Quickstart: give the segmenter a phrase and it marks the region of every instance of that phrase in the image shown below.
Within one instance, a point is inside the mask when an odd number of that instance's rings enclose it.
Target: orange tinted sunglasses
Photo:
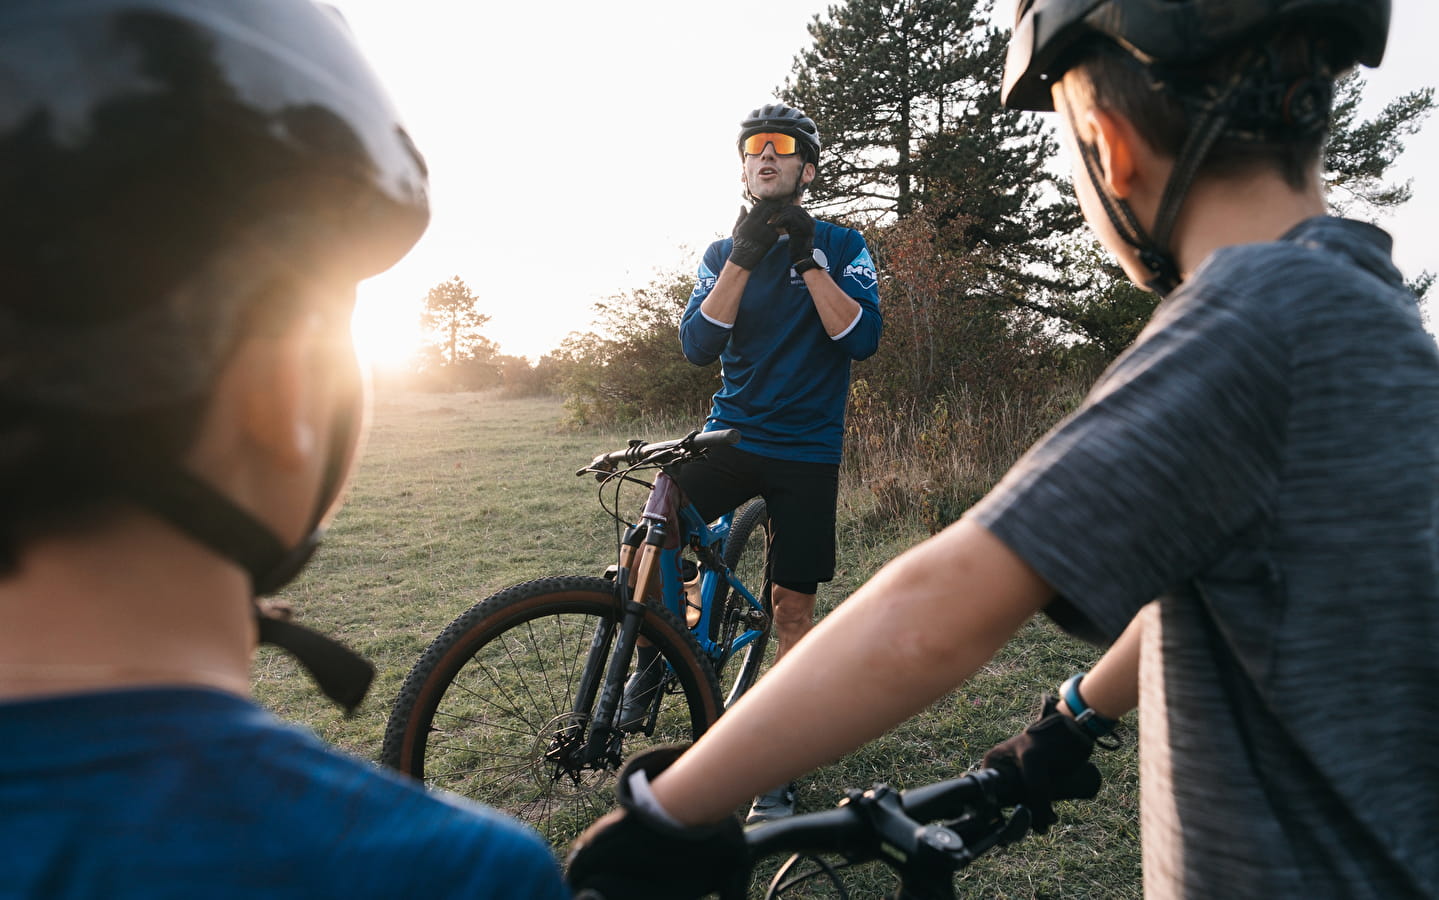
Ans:
[[[779,156],[788,156],[797,153],[797,139],[791,135],[779,133],[757,133],[747,137],[743,143],[742,149],[745,154],[755,156],[762,154],[766,144],[770,143],[774,144],[774,153]]]

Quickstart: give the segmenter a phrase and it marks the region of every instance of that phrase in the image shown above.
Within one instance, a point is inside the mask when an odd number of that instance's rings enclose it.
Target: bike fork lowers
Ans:
[[[600,671],[614,623],[601,623],[593,641],[575,708],[577,717],[585,715],[598,695],[588,740],[583,752],[583,762],[592,763],[608,756],[618,762],[622,732],[614,726],[627,675],[635,652],[645,605],[654,586],[661,584],[660,556],[667,539],[668,507],[673,507],[675,486],[665,475],[657,478],[639,525],[628,530],[622,545],[622,555],[614,582],[621,609],[618,636],[604,670],[603,681],[597,685],[589,683]]]

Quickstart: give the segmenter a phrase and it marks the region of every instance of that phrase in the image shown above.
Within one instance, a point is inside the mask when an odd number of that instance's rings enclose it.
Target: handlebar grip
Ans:
[[[688,441],[690,446],[696,449],[706,449],[711,447],[737,444],[741,438],[740,431],[733,429],[722,429],[717,431],[695,433],[690,437],[647,444],[639,441],[634,441],[625,449],[599,455],[587,466],[577,470],[576,475],[581,476],[596,470],[612,470],[615,464],[624,463],[633,463],[653,453],[668,450],[679,446]]]
[[[735,429],[723,429],[711,432],[703,432],[695,436],[692,443],[696,448],[706,448],[714,446],[725,446],[737,444],[741,438],[740,432]]]
[[[1098,795],[1101,785],[1101,777],[1097,768],[1091,763],[1087,763],[1072,771],[1055,783],[1055,800],[1091,799]]]
[[[1091,763],[1086,762],[1055,781],[1051,784],[1052,800],[1068,800],[1091,799],[1097,795],[1101,786],[1101,777],[1097,768]],[[995,796],[1003,806],[1016,806],[1025,802],[1023,777],[1018,768],[1008,761],[1000,761],[993,766],[998,776],[995,782]]]
[[[1024,800],[1024,786],[1023,777],[1019,770],[1011,761],[1002,760],[994,762],[991,766],[991,771],[995,773],[993,784],[994,795],[1000,804],[1007,807],[1022,804]]]

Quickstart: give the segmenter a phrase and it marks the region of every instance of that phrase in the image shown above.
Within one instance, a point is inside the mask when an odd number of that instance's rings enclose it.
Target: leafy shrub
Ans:
[[[694,276],[677,272],[661,275],[650,285],[609,298],[596,306],[596,330],[569,335],[555,355],[559,382],[572,423],[580,425],[617,424],[647,419],[702,421],[709,409],[709,399],[719,385],[719,364],[697,368],[683,357],[678,334],[680,319],[694,286]]]

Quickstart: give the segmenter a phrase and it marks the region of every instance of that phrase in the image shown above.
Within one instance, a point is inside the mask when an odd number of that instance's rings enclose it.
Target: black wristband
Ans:
[[[802,276],[806,272],[815,269],[823,268],[817,260],[812,256],[795,262],[792,267],[795,273]]]

